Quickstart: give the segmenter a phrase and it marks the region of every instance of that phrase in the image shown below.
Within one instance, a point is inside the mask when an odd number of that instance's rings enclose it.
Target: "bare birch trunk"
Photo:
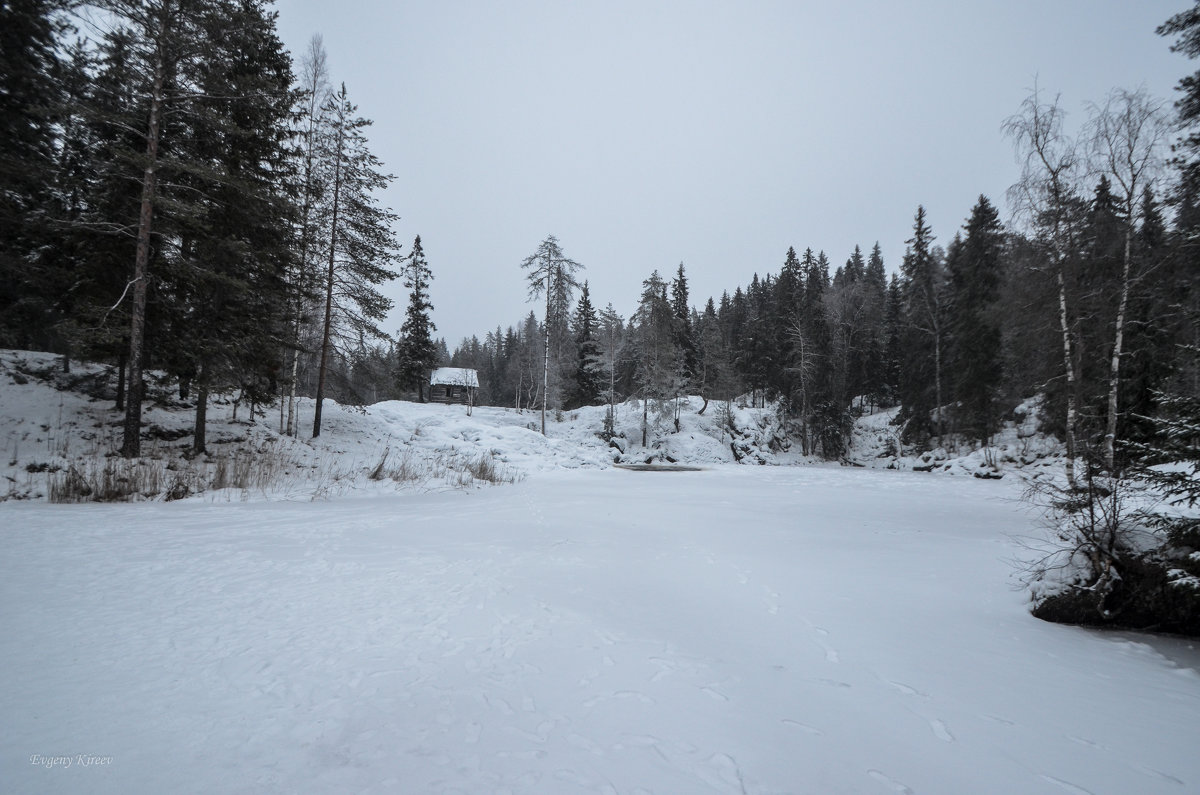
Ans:
[[[1106,468],[1110,474],[1113,473],[1115,461],[1115,439],[1118,414],[1118,394],[1120,379],[1120,362],[1123,346],[1123,332],[1129,294],[1131,263],[1132,222],[1126,229],[1124,245],[1124,257],[1121,292],[1115,326],[1114,344],[1110,365],[1109,388],[1107,412],[1106,433],[1104,439],[1104,459]]]
[[[1071,347],[1070,327],[1067,306],[1065,282],[1061,262],[1057,272],[1057,280],[1059,292],[1059,306],[1060,322],[1064,351],[1064,367],[1067,390],[1067,412],[1065,433],[1066,453],[1065,472],[1069,487],[1073,489],[1077,488],[1074,465],[1076,454],[1075,428],[1077,419],[1075,373]]]
[[[541,412],[541,433],[546,436],[546,413],[548,393],[548,376],[550,345],[550,334],[551,286],[552,266],[548,264],[546,282],[546,300],[544,348],[543,386]]]

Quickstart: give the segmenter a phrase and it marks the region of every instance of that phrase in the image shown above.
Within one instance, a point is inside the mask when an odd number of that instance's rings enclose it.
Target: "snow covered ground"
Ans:
[[[715,466],[700,472],[652,473],[548,466],[515,485],[486,489],[367,495],[326,500],[57,505],[12,499],[0,505],[0,791],[11,792],[707,793],[1184,793],[1200,791],[1200,653],[1190,641],[1104,634],[1032,619],[1008,563],[1034,522],[1017,501],[1017,483],[849,468]]]

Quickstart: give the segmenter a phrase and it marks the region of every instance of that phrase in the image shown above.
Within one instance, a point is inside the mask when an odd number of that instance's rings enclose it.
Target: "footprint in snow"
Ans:
[[[900,682],[885,680],[892,687],[902,694],[909,696],[917,696],[923,698],[928,698],[928,695],[919,691],[912,687]]]
[[[700,688],[702,691],[717,700],[724,702],[728,702],[729,698],[718,690],[710,686]]]
[[[473,722],[467,723],[465,734],[465,741],[469,744],[474,744],[479,741],[482,731],[482,727],[479,723]]]
[[[989,714],[984,714],[979,716],[987,720],[1007,726],[1014,726],[1017,724],[1010,720],[997,716]]]
[[[913,790],[903,783],[893,779],[880,771],[873,769],[867,771],[869,776],[892,791],[900,793],[903,795],[913,795]]]
[[[1066,781],[1042,773],[1039,777],[1048,782],[1056,785],[1072,795],[1094,795],[1090,791]]]
[[[818,681],[834,687],[848,689],[853,686],[849,683],[837,680],[823,678],[818,680]]]
[[[1181,786],[1186,786],[1183,781],[1173,776],[1143,765],[1135,765],[1135,769],[1146,775]]]
[[[781,719],[782,724],[795,728],[805,733],[816,736],[823,736],[824,732],[812,726],[790,719]]]
[[[949,743],[955,742],[955,738],[949,731],[944,723],[938,719],[931,719],[929,722],[930,727],[935,736],[942,741]]]
[[[603,751],[600,746],[587,738],[575,733],[570,733],[566,738],[569,744],[576,747],[598,756],[603,756]]]

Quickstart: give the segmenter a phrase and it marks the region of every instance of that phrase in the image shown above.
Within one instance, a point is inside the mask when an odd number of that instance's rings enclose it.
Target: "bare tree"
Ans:
[[[295,405],[305,308],[318,265],[313,261],[318,251],[314,218],[321,189],[317,152],[318,138],[326,121],[324,109],[330,94],[325,52],[320,34],[313,36],[300,65],[302,104],[299,109],[302,156],[300,175],[301,216],[299,223],[299,255],[296,267],[295,279],[294,334],[290,383],[287,404],[286,434],[293,436],[297,433]]]
[[[1076,230],[1071,207],[1076,195],[1081,163],[1076,142],[1063,131],[1064,114],[1057,95],[1052,103],[1044,103],[1036,84],[1029,96],[1023,101],[1020,112],[1006,120],[1003,126],[1004,133],[1012,139],[1023,168],[1020,181],[1009,189],[1009,197],[1017,213],[1024,216],[1038,232],[1038,237],[1048,256],[1057,283],[1059,318],[1066,386],[1066,476],[1071,489],[1076,487],[1075,473],[1077,410],[1077,380],[1072,323],[1068,301],[1067,278],[1068,263],[1075,249]]]
[[[1093,106],[1089,126],[1091,152],[1095,168],[1111,178],[1116,188],[1124,219],[1123,259],[1119,298],[1113,331],[1113,344],[1110,362],[1106,424],[1103,446],[1104,465],[1110,473],[1114,470],[1115,446],[1120,375],[1128,301],[1132,283],[1143,274],[1133,274],[1132,242],[1135,234],[1140,198],[1144,189],[1152,184],[1165,165],[1165,149],[1169,128],[1162,102],[1151,97],[1144,88],[1131,92],[1120,88],[1111,92],[1103,106]]]
[[[387,337],[376,325],[384,319],[393,304],[374,287],[398,276],[388,266],[395,260],[399,249],[392,227],[398,216],[379,206],[373,194],[387,186],[394,177],[380,173],[381,162],[369,151],[364,130],[372,121],[356,116],[357,106],[350,102],[344,85],[327,100],[325,110],[330,120],[320,148],[330,170],[330,210],[328,253],[324,289],[324,309],[312,438],[320,436],[323,403],[330,357],[336,346],[335,338],[339,333],[364,334],[383,340]]]
[[[546,410],[549,388],[551,333],[552,327],[565,326],[571,293],[579,285],[575,273],[583,267],[564,255],[555,236],[550,235],[541,243],[536,251],[522,262],[521,267],[527,269],[530,300],[545,292],[546,301],[544,339],[543,376],[541,403],[541,433],[546,434]]]
[[[816,447],[811,437],[809,425],[811,410],[810,402],[811,386],[816,375],[820,356],[815,345],[811,342],[807,328],[802,320],[797,319],[788,330],[793,346],[792,364],[789,369],[796,374],[800,400],[799,413],[801,420],[801,441],[803,455],[811,455]]]

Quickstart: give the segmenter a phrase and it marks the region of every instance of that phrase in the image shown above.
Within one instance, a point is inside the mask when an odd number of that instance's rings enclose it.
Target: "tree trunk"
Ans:
[[[1118,395],[1120,379],[1120,362],[1123,346],[1123,333],[1130,286],[1132,227],[1132,221],[1126,229],[1124,245],[1124,257],[1120,300],[1115,325],[1114,343],[1110,365],[1109,387],[1107,411],[1106,433],[1104,439],[1104,459],[1106,468],[1111,475],[1114,471],[1115,457],[1115,440],[1118,415]]]
[[[942,380],[941,349],[941,336],[935,325],[934,343],[935,353],[935,370],[936,426],[939,443],[939,446],[942,442],[943,431],[942,420],[943,399]]]
[[[337,146],[337,159],[335,164],[329,260],[328,265],[326,283],[325,309],[321,350],[319,363],[313,431],[312,438],[317,438],[320,434],[324,394],[331,334],[332,316],[332,300],[335,277],[335,262],[340,192],[342,176],[341,169],[341,160],[343,148],[342,137],[343,133],[339,127]]]
[[[645,448],[648,444],[648,398],[643,396],[643,411],[642,434],[642,447]]]
[[[541,414],[541,433],[546,436],[546,413],[548,393],[548,378],[550,343],[551,282],[552,267],[548,263],[547,268],[546,301],[544,347],[543,386]]]
[[[208,390],[202,371],[200,382],[197,388],[197,401],[195,413],[195,422],[193,444],[193,453],[197,454],[206,453],[206,422]]]
[[[1067,393],[1067,410],[1065,434],[1066,450],[1065,472],[1069,487],[1074,490],[1077,486],[1074,467],[1076,451],[1075,431],[1077,416],[1076,402],[1075,371],[1071,347],[1070,327],[1067,307],[1065,282],[1061,262],[1057,274],[1057,279],[1059,294],[1059,304],[1060,324],[1064,353],[1064,363]]]
[[[169,27],[171,5],[169,1],[163,4],[155,52],[155,67],[148,122],[146,160],[143,176],[141,203],[136,243],[131,314],[129,360],[129,383],[123,432],[122,457],[133,458],[140,455],[141,406],[143,398],[143,359],[145,316],[147,293],[147,270],[150,252],[150,240],[156,191],[156,175],[160,128],[166,78],[166,40]]]
[[[126,389],[126,366],[127,362],[126,358],[127,354],[123,351],[118,357],[118,378],[116,390],[115,407],[116,411],[123,411],[125,407]]]

